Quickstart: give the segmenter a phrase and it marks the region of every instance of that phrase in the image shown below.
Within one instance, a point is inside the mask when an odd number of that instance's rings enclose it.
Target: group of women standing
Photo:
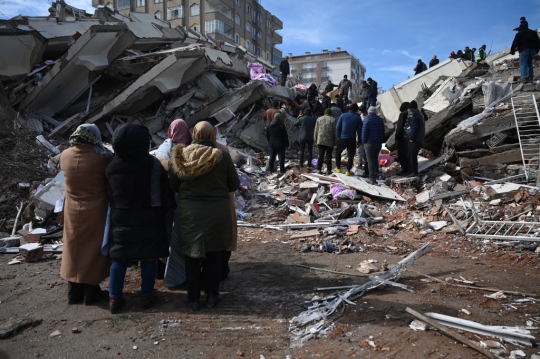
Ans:
[[[188,304],[191,309],[198,311],[200,292],[203,287],[207,294],[206,306],[211,309],[222,300],[219,294],[220,280],[228,275],[228,260],[236,238],[232,203],[239,179],[230,155],[216,143],[215,129],[207,122],[201,122],[195,126],[192,137],[185,122],[176,119],[169,128],[169,138],[153,156],[148,153],[151,137],[147,127],[130,124],[121,125],[114,133],[112,143],[114,155],[103,147],[99,130],[95,125],[80,125],[70,138],[70,147],[62,153],[60,164],[65,176],[66,189],[64,211],[64,248],[60,275],[68,281],[68,303],[90,305],[108,297],[111,313],[117,313],[125,303],[123,289],[126,271],[130,261],[139,261],[141,269],[141,306],[146,310],[157,298],[154,290],[158,258],[168,258],[164,283],[173,287],[187,282]],[[109,291],[102,291],[99,284],[110,275]]]

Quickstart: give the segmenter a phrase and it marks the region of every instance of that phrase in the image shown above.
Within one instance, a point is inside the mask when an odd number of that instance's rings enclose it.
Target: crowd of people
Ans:
[[[148,309],[156,300],[154,288],[156,278],[160,276],[159,263],[167,262],[163,275],[165,284],[173,289],[183,286],[187,289],[187,305],[193,310],[199,310],[201,290],[206,292],[206,306],[211,309],[222,300],[219,290],[221,280],[226,279],[229,273],[229,260],[236,247],[236,217],[234,209],[234,194],[240,183],[237,171],[227,149],[216,142],[216,130],[209,122],[200,122],[194,127],[192,136],[186,123],[179,118],[171,124],[168,133],[169,139],[162,144],[154,156],[149,153],[151,137],[147,127],[126,123],[115,130],[112,142],[114,154],[104,148],[98,126],[86,124],[79,126],[69,139],[70,147],[62,152],[60,165],[65,177],[64,242],[61,275],[68,283],[68,303],[91,305],[108,297],[111,314],[118,313],[125,303],[123,292],[126,270],[132,261],[140,262],[141,282],[141,307]],[[101,291],[100,283],[110,276],[109,291]]]

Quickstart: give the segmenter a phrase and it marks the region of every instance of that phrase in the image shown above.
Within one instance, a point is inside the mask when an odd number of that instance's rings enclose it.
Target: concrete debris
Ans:
[[[25,329],[33,327],[41,324],[42,320],[40,319],[24,318],[26,319],[8,319],[0,321],[0,339],[8,338],[12,336]]]

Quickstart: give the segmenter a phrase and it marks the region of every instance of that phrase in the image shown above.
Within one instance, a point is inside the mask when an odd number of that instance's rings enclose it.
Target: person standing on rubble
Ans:
[[[368,109],[368,115],[365,119],[363,125],[361,139],[366,154],[369,171],[369,183],[373,185],[377,184],[376,180],[379,173],[379,156],[384,138],[385,128],[383,119],[377,115],[376,107],[372,106]]]
[[[420,59],[419,59],[416,66],[413,70],[415,71],[415,75],[416,75],[428,69],[425,63]]]
[[[368,107],[372,106],[376,106],[377,101],[378,89],[378,82],[374,81],[371,77],[367,79],[367,82],[369,86],[368,95],[368,103],[364,106]]]
[[[400,113],[396,124],[395,139],[397,146],[398,161],[401,166],[401,171],[397,175],[401,176],[405,176],[409,174],[410,170],[409,161],[409,156],[407,150],[407,146],[406,139],[404,136],[404,127],[408,114],[407,108],[410,102],[403,102],[399,109]]]
[[[188,146],[192,141],[192,137],[187,124],[183,119],[176,119],[170,125],[168,131],[168,139],[163,142],[156,151],[155,155],[160,161],[165,170],[169,172],[170,166],[170,160],[174,146],[179,145]],[[186,279],[185,268],[185,259],[180,250],[176,251],[171,251],[167,261],[163,282],[170,290],[179,289]],[[179,246],[177,238],[179,226],[177,212],[176,210],[172,210],[167,213],[166,223],[170,246]],[[159,266],[160,262],[158,262],[158,274],[159,272]]]
[[[528,23],[525,17],[521,17],[520,20],[520,25],[516,28],[513,29],[513,31],[520,31],[524,29],[528,29]]]
[[[313,115],[317,117],[317,118],[323,115],[324,114],[324,110],[322,105],[318,98],[317,98],[313,100],[312,105],[312,111]]]
[[[110,208],[110,230],[108,234],[108,246],[109,256],[113,261],[110,271],[110,292],[109,307],[112,314],[117,314],[124,304],[123,289],[126,271],[131,261],[140,261],[141,273],[141,303],[143,309],[148,309],[157,299],[154,288],[157,271],[157,259],[169,256],[169,247],[166,223],[166,213],[175,207],[174,196],[169,186],[167,173],[158,159],[148,153],[151,137],[147,127],[125,123],[115,130],[112,143],[115,153],[115,157],[107,168],[106,173],[109,190]]]
[[[186,257],[187,306],[195,311],[199,309],[200,290],[204,288],[207,295],[206,306],[211,309],[222,301],[219,291],[225,257],[233,244],[232,207],[230,201],[230,193],[235,192],[241,183],[230,155],[216,147],[216,131],[210,123],[202,121],[195,126],[193,132],[193,142],[189,147],[175,146],[171,160],[172,170],[169,183],[178,196],[178,213],[180,225],[179,236],[182,252]]]
[[[357,154],[359,158],[359,168],[363,168],[364,172],[362,176],[364,178],[369,178],[369,169],[365,150],[360,138],[360,141],[357,147]],[[360,116],[362,120],[362,122],[364,122],[368,115],[367,109],[364,105],[360,105],[359,108]]]
[[[338,87],[338,85],[336,85],[330,80],[329,79],[325,87],[324,94],[322,95],[328,95],[328,93],[333,91],[335,87]]]
[[[105,172],[108,162],[112,155],[103,147],[99,130],[96,125],[85,124],[78,127],[69,139],[70,147],[62,152],[60,159],[60,166],[65,178],[64,226],[63,239],[63,252],[60,273],[61,277],[68,281],[68,304],[75,304],[82,303],[90,305],[108,297],[107,293],[102,292],[99,283],[109,276],[110,260],[101,253],[101,249],[107,214],[108,200]]]
[[[478,58],[477,56],[477,62],[483,61],[485,60],[487,56],[486,52],[486,48],[487,48],[485,44],[479,48]]]
[[[313,155],[313,150],[314,134],[315,126],[317,119],[312,116],[311,110],[307,109],[302,112],[301,116],[295,124],[294,127],[300,127],[300,162],[299,166],[302,170],[304,162],[304,156],[306,145],[308,150],[308,163],[307,165],[308,169],[312,167],[311,163]]]
[[[451,51],[450,54],[449,58],[453,59],[457,59],[457,56],[455,52],[453,51]]]
[[[336,129],[338,140],[335,157],[336,165],[334,172],[341,173],[341,154],[344,149],[347,149],[348,158],[346,176],[350,176],[353,165],[353,162],[357,143],[361,142],[362,130],[362,121],[358,113],[358,104],[351,104],[349,111],[341,115],[338,119]]]
[[[281,86],[285,86],[287,78],[290,74],[290,66],[288,61],[289,59],[289,57],[284,57],[280,64],[281,80],[280,82]]]
[[[267,137],[269,144],[270,149],[270,153],[267,171],[271,173],[274,171],[274,165],[277,156],[279,159],[279,166],[281,174],[285,173],[285,155],[286,149],[289,145],[289,141],[286,127],[283,123],[281,114],[276,114],[273,121],[268,128]]]
[[[313,83],[308,87],[307,94],[307,99],[309,103],[311,103],[319,96],[317,84]]]
[[[337,137],[336,132],[336,119],[331,114],[331,109],[326,109],[323,116],[317,118],[314,133],[314,138],[315,142],[318,147],[319,154],[317,164],[317,169],[319,174],[323,174],[322,169],[324,159],[326,158],[327,172],[326,170],[327,175],[331,174],[332,162],[332,152],[335,145]]]
[[[474,57],[472,52],[468,46],[466,46],[463,55],[463,59],[470,61],[474,61]]]
[[[339,94],[342,101],[340,108],[344,111],[344,107],[343,106],[348,103],[349,97],[349,93],[352,87],[352,82],[349,80],[347,75],[344,75],[338,86]]]
[[[279,101],[277,100],[273,100],[272,105],[272,107],[266,110],[265,115],[265,121],[267,126],[269,126],[273,119],[275,114],[280,112],[279,105]]]
[[[367,82],[366,81],[362,81],[360,88],[359,95],[360,98],[363,106],[367,106],[369,94],[369,86]]]
[[[439,60],[435,54],[431,60],[430,60],[429,64],[429,68],[431,68],[436,65],[439,64]]]
[[[520,72],[522,81],[532,81],[534,77],[533,64],[533,58],[540,50],[540,39],[536,31],[523,27],[516,34],[511,47],[511,53],[513,56],[517,50],[519,53]]]
[[[403,127],[403,135],[404,143],[407,147],[409,171],[410,172],[409,176],[418,176],[418,154],[424,140],[425,132],[425,121],[422,114],[418,109],[417,103],[413,99],[407,107],[408,114]]]

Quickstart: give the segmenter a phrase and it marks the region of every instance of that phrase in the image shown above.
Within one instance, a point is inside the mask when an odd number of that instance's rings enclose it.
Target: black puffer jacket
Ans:
[[[109,256],[114,260],[120,261],[129,260],[149,260],[165,257],[169,255],[165,218],[166,211],[175,206],[173,195],[169,187],[167,174],[157,159],[148,154],[149,138],[149,132],[145,127],[129,124],[125,124],[115,131],[113,139],[113,147],[115,151],[115,157],[106,170],[111,210],[111,223],[109,235]]]
[[[280,117],[274,119],[270,125],[267,130],[267,135],[270,147],[278,148],[283,147],[288,147],[289,143],[287,131],[285,126]]]
[[[540,39],[536,31],[528,29],[523,29],[517,33],[512,44],[511,48],[511,52],[515,54],[515,51],[521,52],[528,49],[534,49],[537,54],[540,50]]]

